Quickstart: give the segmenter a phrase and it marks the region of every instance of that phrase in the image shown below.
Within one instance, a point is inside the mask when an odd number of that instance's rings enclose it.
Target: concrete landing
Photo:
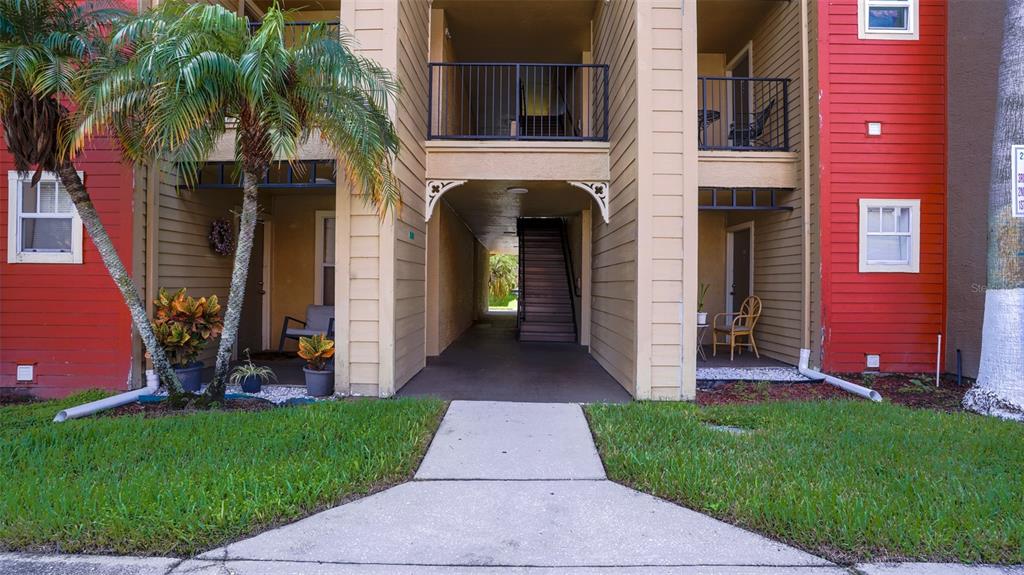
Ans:
[[[454,401],[451,405],[415,477],[421,479],[605,479],[605,473],[581,407],[573,404],[554,404]]]
[[[631,401],[631,395],[598,364],[585,347],[568,343],[529,343],[516,340],[515,315],[491,314],[468,329],[436,358],[429,358],[426,367],[401,388],[397,395],[401,397],[426,396],[450,400],[591,403],[595,402],[618,403]]]

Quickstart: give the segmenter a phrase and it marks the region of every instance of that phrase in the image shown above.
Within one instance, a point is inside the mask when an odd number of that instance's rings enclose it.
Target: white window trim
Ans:
[[[17,171],[8,171],[8,256],[7,260],[9,264],[30,263],[55,264],[81,264],[83,260],[83,237],[82,222],[76,208],[72,204],[71,225],[71,253],[21,252],[21,223],[20,219],[22,198],[21,183],[31,180],[32,172],[20,176]],[[41,181],[59,181],[57,175],[51,172],[42,172]],[[78,172],[80,178],[84,178],[84,173]]]
[[[919,0],[858,0],[858,39],[873,40],[919,40]],[[877,30],[871,29],[868,24],[869,18],[868,5],[875,7],[908,7],[908,30],[893,30],[889,29]]]
[[[323,263],[324,256],[323,249],[325,220],[331,218],[336,218],[336,211],[318,210],[315,213],[316,226],[315,231],[314,262],[314,305],[323,305],[324,261]],[[335,270],[337,273],[337,264],[335,261]],[[337,226],[334,231],[337,235]]]
[[[864,273],[920,273],[920,224],[921,218],[920,199],[868,198],[861,198],[859,202],[859,272]],[[867,216],[869,208],[891,208],[910,208],[910,230],[909,263],[869,263],[867,256]]]

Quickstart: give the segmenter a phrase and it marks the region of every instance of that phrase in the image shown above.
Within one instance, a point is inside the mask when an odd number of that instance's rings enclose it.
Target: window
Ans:
[[[917,273],[919,269],[920,235],[920,200],[860,199],[859,227],[860,231],[859,272],[902,272]]]
[[[315,255],[315,283],[314,303],[318,305],[334,305],[335,277],[335,245],[336,219],[334,211],[316,211]]]
[[[73,203],[54,173],[44,172],[36,186],[31,184],[32,173],[20,175],[12,170],[9,174],[8,263],[82,263],[82,224]]]
[[[919,0],[858,0],[858,34],[860,39],[904,40],[915,40],[919,38],[918,19]]]

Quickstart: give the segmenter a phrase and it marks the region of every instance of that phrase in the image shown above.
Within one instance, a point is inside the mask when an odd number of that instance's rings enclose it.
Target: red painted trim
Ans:
[[[818,2],[820,8],[818,23],[819,103],[820,122],[819,131],[819,217],[821,268],[821,318],[822,334],[812,334],[820,338],[821,346],[820,363],[824,369],[829,369],[829,352],[830,313],[832,304],[830,275],[826,271],[831,269],[831,227],[829,214],[831,210],[830,185],[831,175],[830,160],[832,148],[831,141],[831,125],[829,120],[831,109],[829,76],[831,72],[830,59],[830,14],[828,2]]]

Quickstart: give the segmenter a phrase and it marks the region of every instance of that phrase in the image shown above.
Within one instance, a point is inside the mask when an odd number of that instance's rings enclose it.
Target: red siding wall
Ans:
[[[131,360],[131,325],[127,309],[87,233],[83,233],[83,264],[7,264],[8,204],[8,171],[13,169],[13,162],[0,137],[0,296],[0,387],[16,386],[15,373],[17,363],[35,363],[35,382],[23,387],[33,394],[42,397],[62,396],[77,390],[91,388],[125,389],[127,385]],[[122,163],[119,152],[108,140],[96,140],[77,162],[96,207],[124,262],[131,269],[133,175],[131,165]]]
[[[821,208],[824,368],[833,371],[863,371],[866,354],[881,354],[881,371],[932,372],[935,366],[936,338],[944,326],[945,294],[946,28],[946,0],[920,0],[920,39],[915,41],[858,40],[857,0],[819,1],[819,72],[821,95]],[[858,199],[868,197],[921,199],[921,240],[920,273],[858,273]],[[883,136],[869,138],[866,134],[866,121],[883,122]]]

